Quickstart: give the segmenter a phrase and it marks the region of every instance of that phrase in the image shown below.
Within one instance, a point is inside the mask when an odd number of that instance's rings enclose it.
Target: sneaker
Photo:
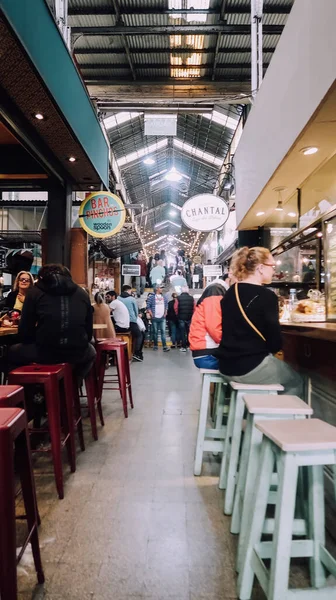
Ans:
[[[155,351],[159,350],[158,349],[158,346],[154,346],[153,349]]]
[[[140,362],[143,362],[143,358],[141,356],[137,355],[133,355],[133,360]]]
[[[180,352],[187,352],[187,349],[183,347],[181,347],[180,350]]]
[[[170,350],[170,348],[168,347],[164,347],[163,350],[163,352],[169,352]]]
[[[174,344],[172,344],[171,347],[171,349],[176,349],[176,345]]]

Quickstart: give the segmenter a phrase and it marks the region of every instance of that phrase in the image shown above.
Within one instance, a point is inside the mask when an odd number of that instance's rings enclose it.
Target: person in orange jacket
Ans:
[[[221,302],[228,288],[233,282],[231,273],[224,279],[216,279],[207,286],[197,303],[196,308],[191,321],[189,336],[189,342],[193,357],[195,366],[199,368],[218,369],[218,360],[216,356],[216,351],[222,338],[222,315]]]

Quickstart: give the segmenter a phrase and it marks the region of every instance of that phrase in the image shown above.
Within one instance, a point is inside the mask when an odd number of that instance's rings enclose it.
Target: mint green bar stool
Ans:
[[[224,513],[228,515],[232,515],[238,466],[243,421],[245,405],[243,399],[243,394],[272,394],[276,395],[285,389],[279,384],[271,384],[263,385],[238,383],[234,381],[230,381],[231,393],[227,426],[227,434],[225,440],[219,480],[219,489],[226,489],[224,507]]]
[[[303,419],[297,420],[259,421],[255,426],[262,432],[263,436],[259,474],[253,500],[254,510],[249,529],[244,559],[238,580],[238,596],[240,600],[251,600],[254,576],[256,576],[268,600],[331,600],[336,597],[336,586],[326,587],[326,570],[336,577],[336,561],[325,547],[324,480],[323,466],[336,464],[336,428],[318,419]],[[308,538],[300,540],[293,539],[293,528],[298,479],[298,471],[300,467],[308,467]],[[288,589],[290,558],[309,557],[311,584],[311,589]],[[278,485],[273,538],[271,542],[261,541],[270,487],[275,463],[278,475]],[[270,572],[266,567],[263,560],[267,558],[271,559]]]
[[[311,407],[297,396],[285,395],[280,396],[251,394],[242,396],[247,409],[247,419],[241,455],[239,473],[231,524],[231,533],[240,534],[239,539],[236,571],[240,571],[242,559],[246,551],[246,537],[248,526],[252,517],[252,509],[251,500],[260,464],[260,452],[263,433],[254,425],[261,421],[279,419],[302,419],[312,415],[313,411]],[[301,535],[306,533],[306,522],[302,519],[295,519],[295,534]],[[265,519],[263,533],[272,534],[274,530],[274,519]],[[273,503],[274,492],[270,492],[268,502]],[[273,475],[275,486],[277,483],[277,473]]]
[[[197,476],[201,475],[204,452],[209,451],[216,453],[221,453],[224,449],[224,441],[226,433],[226,426],[223,426],[223,418],[225,402],[225,392],[227,383],[218,370],[204,369],[200,369],[202,380],[201,399],[197,435],[196,448],[194,466],[194,475]],[[212,418],[214,427],[207,426],[210,421],[209,414],[210,392],[210,387],[213,382],[215,386],[214,408]]]

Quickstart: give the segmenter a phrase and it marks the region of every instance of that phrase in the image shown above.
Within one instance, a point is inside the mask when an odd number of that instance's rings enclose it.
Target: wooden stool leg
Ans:
[[[231,524],[231,533],[238,534],[241,529],[241,520],[243,504],[243,498],[247,475],[247,466],[249,458],[253,423],[253,417],[249,413],[247,419],[247,424],[244,436],[243,444],[240,462],[238,481],[236,488]]]
[[[234,417],[236,402],[236,392],[232,389],[230,399],[229,412],[227,426],[227,430],[224,444],[224,448],[221,465],[219,480],[219,489],[225,489],[227,480],[227,465],[230,453],[230,447],[232,435],[234,421]]]
[[[105,372],[105,366],[106,352],[99,350],[98,346],[97,353],[97,360],[96,362],[98,374],[98,399],[100,400],[102,399],[104,382]]]
[[[102,408],[102,393],[100,396],[99,391],[97,372],[97,368],[96,364],[94,364],[91,370],[90,376],[92,380],[92,383],[94,391],[94,395],[96,399],[97,408],[101,426],[105,425]]]
[[[132,409],[134,408],[132,392],[131,379],[130,371],[130,367],[128,351],[127,347],[125,347],[124,350],[124,358],[126,377],[126,381],[128,385],[128,392],[130,404]]]
[[[229,458],[229,463],[227,479],[227,483],[225,495],[224,512],[227,516],[232,514],[234,497],[239,458],[239,453],[241,438],[241,431],[244,412],[244,403],[242,397],[242,392],[238,392],[236,398],[236,402],[233,420],[233,425],[231,445],[231,450]]]
[[[71,399],[68,398],[69,390],[67,386],[67,382],[64,380],[60,382],[61,391],[60,396],[60,402],[63,425],[64,435],[68,437],[66,444],[68,457],[68,461],[70,466],[71,472],[76,472],[76,450],[75,446],[74,423],[73,398],[71,392]]]
[[[210,377],[206,374],[204,374],[201,395],[201,399],[199,416],[197,436],[196,449],[194,467],[194,475],[197,476],[201,475],[202,467],[203,455],[203,451],[206,429],[207,419],[208,413],[208,409],[210,394]]]
[[[283,600],[286,596],[288,589],[288,583],[290,563],[295,506],[296,498],[298,470],[295,455],[288,453],[282,453],[277,460],[277,468],[279,479],[274,528],[274,533],[272,543],[272,553],[269,586],[269,597],[275,600]]]
[[[248,457],[246,465],[246,470],[245,483],[243,480],[242,497],[242,510],[241,521],[239,527],[239,539],[237,555],[237,563],[236,571],[240,571],[246,548],[248,529],[252,516],[253,506],[251,501],[260,465],[260,446],[262,439],[262,434],[254,425],[254,418],[249,414],[245,436],[250,437],[246,441],[248,452]],[[242,472],[242,480],[244,476]],[[238,489],[236,493],[238,494]],[[240,472],[239,479],[240,481]]]
[[[313,556],[310,560],[310,574],[312,587],[319,588],[324,586],[326,581],[325,571],[320,559],[320,547],[325,545],[325,519],[324,496],[324,482],[323,467],[319,465],[308,467],[309,489],[309,537],[313,542]]]
[[[88,403],[92,434],[94,440],[96,441],[98,440],[97,423],[96,419],[95,400],[95,394],[93,382],[92,377],[90,373],[86,376],[85,381],[86,391]]]
[[[54,386],[52,382],[49,378],[44,385],[47,410],[48,414],[49,430],[51,441],[51,448],[54,470],[55,478],[59,499],[63,499],[64,497],[63,477],[61,453],[61,434],[60,411],[60,400],[59,396],[58,381]]]
[[[223,418],[225,402],[225,396],[226,384],[222,383],[217,383],[216,387],[217,387],[215,399],[216,404],[215,413],[215,429],[220,429],[223,425]]]
[[[124,352],[122,348],[118,347],[116,350],[117,361],[119,376],[120,386],[121,390],[121,394],[123,405],[125,419],[128,417],[127,398],[126,380]]]
[[[24,503],[27,519],[28,531],[32,531],[31,542],[33,557],[38,580],[40,584],[44,583],[44,576],[41,559],[38,535],[37,527],[38,523],[38,517],[36,501],[35,487],[35,483],[32,470],[31,454],[27,428],[18,436],[15,444],[17,459],[16,463],[18,466]]]
[[[79,393],[76,376],[73,374],[72,383],[74,403],[74,407],[75,417],[77,425],[77,430],[81,451],[85,451],[85,446],[83,430],[83,424],[81,416],[81,410]]]
[[[6,600],[17,600],[17,582],[16,559],[16,537],[15,514],[15,493],[14,470],[14,461],[13,442],[9,431],[1,433],[0,440],[0,479],[1,483],[0,504],[1,525],[0,538],[0,597]]]
[[[262,449],[259,473],[253,496],[252,504],[254,508],[253,516],[248,530],[246,545],[246,553],[243,559],[243,564],[238,579],[238,596],[240,600],[250,600],[252,592],[254,573],[251,564],[251,560],[254,546],[260,541],[262,533],[272,476],[274,464],[274,456],[270,440],[264,440]]]

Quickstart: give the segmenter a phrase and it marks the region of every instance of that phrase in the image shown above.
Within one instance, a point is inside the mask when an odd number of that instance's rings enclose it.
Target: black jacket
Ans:
[[[178,319],[185,321],[190,321],[193,315],[194,309],[194,300],[192,296],[186,292],[182,292],[178,298]]]
[[[174,298],[168,302],[167,319],[169,321],[171,321],[177,323],[178,319],[178,317],[174,309],[174,305],[176,300],[176,298]]]
[[[16,301],[16,300],[18,293],[19,293],[17,289],[16,291],[11,291],[6,298],[3,299],[0,304],[0,309],[3,310],[7,310],[5,309],[11,310],[13,309]]]
[[[247,374],[258,366],[269,354],[278,352],[282,346],[281,331],[279,321],[278,299],[274,292],[265,287],[248,283],[238,283],[238,290],[240,301],[246,315],[263,336],[265,341],[261,337],[244,318],[237,303],[235,292],[235,286],[231,286],[221,301],[222,313],[222,339],[216,354],[219,359],[220,370],[223,374],[234,377]]]
[[[76,284],[72,280],[69,276],[53,275],[46,281],[40,281],[27,293],[23,308],[19,329],[19,336],[23,343],[36,343],[39,351],[55,360],[59,357],[59,361],[66,361],[67,357],[71,358],[74,353],[78,354],[86,349],[92,337],[93,329],[93,312],[88,294]]]

